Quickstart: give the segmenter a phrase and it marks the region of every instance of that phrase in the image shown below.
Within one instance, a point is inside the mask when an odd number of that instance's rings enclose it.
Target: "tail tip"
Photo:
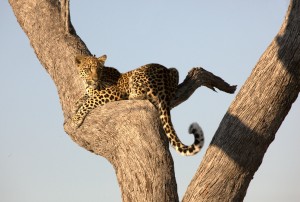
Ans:
[[[189,127],[188,131],[191,135],[192,134],[198,133],[203,134],[202,128],[200,126],[197,122],[192,123]]]

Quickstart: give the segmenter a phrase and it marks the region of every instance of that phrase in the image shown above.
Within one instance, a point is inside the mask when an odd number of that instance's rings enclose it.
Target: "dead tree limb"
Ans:
[[[214,87],[215,88],[219,88],[218,89],[227,93],[234,93],[236,89],[236,86],[232,86],[227,83],[221,78],[206,70],[202,68],[192,68],[188,73],[188,74],[185,79],[178,87],[175,98],[173,99],[171,103],[172,107],[175,107],[180,104],[186,100],[193,94],[195,90],[201,86],[205,86],[215,91]]]

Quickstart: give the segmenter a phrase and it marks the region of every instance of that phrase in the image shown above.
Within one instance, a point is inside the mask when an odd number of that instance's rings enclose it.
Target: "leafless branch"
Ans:
[[[193,94],[195,90],[201,86],[205,86],[215,91],[214,87],[215,88],[217,88],[222,91],[229,93],[234,93],[236,89],[235,85],[231,86],[221,78],[206,70],[202,68],[194,68],[189,71],[189,72],[185,79],[178,87],[175,98],[172,100],[171,104],[172,108],[173,108],[185,101]]]

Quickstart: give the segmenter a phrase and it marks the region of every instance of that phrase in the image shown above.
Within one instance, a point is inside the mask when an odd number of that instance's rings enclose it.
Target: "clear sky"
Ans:
[[[71,0],[71,15],[73,24],[78,34],[85,42],[94,55],[108,54],[107,65],[117,67],[122,73],[144,64],[154,62],[170,67],[175,67],[179,70],[181,82],[192,67],[200,66],[220,76],[230,83],[238,85],[237,92],[245,81],[261,55],[279,30],[289,3],[287,0],[217,1],[192,0],[188,1],[171,0],[159,1],[132,0],[124,1],[107,0],[103,1],[89,1]],[[0,1],[0,63],[1,71],[0,78],[1,105],[0,122],[0,202],[75,202],[122,201],[113,168],[104,158],[91,154],[74,143],[63,130],[63,117],[55,85],[37,59],[26,36],[19,26],[7,1]],[[298,98],[278,132],[274,141],[269,148],[261,166],[250,184],[245,200],[246,202],[261,201],[266,202],[299,201],[300,196],[299,123],[300,102]],[[179,137],[187,144],[193,143],[192,137],[187,135],[187,129],[190,123],[196,121],[202,126],[206,136],[205,151],[228,107],[236,94],[232,95],[221,92],[216,93],[202,86],[189,100],[172,110],[172,119]],[[181,157],[170,147],[175,163],[175,168],[179,194],[181,199],[205,152],[193,157]]]

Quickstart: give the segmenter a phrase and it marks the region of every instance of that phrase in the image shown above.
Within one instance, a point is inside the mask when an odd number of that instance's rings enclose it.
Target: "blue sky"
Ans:
[[[155,62],[170,67],[175,67],[179,70],[181,82],[192,67],[200,66],[220,76],[232,84],[238,84],[238,91],[249,75],[261,55],[279,30],[289,3],[287,0],[241,1],[234,0],[226,1],[181,1],[177,0],[155,1],[107,1],[86,1],[72,0],[71,5],[71,18],[78,34],[85,42],[94,55],[108,54],[107,65],[116,67],[123,73],[146,63]],[[9,4],[5,1],[0,1],[0,40],[1,70],[0,89],[2,96],[0,103],[2,110],[0,114],[0,202],[73,202],[120,201],[121,198],[113,168],[104,158],[91,154],[74,143],[63,130],[63,117],[55,85],[37,59],[26,36],[17,23]],[[269,148],[261,166],[250,184],[245,200],[247,202],[257,201],[272,202],[288,201],[295,202],[300,199],[300,161],[298,157],[300,150],[298,145],[300,141],[299,130],[299,120],[300,102],[297,100],[279,130],[274,141]],[[216,93],[204,87],[197,90],[189,100],[172,110],[172,118],[176,131],[184,143],[189,144],[194,140],[186,133],[190,123],[196,121],[203,127],[206,139],[204,150],[206,149],[228,107],[236,94],[232,95],[221,92]],[[205,152],[193,157],[181,157],[170,148],[174,159],[179,196],[182,197]]]

